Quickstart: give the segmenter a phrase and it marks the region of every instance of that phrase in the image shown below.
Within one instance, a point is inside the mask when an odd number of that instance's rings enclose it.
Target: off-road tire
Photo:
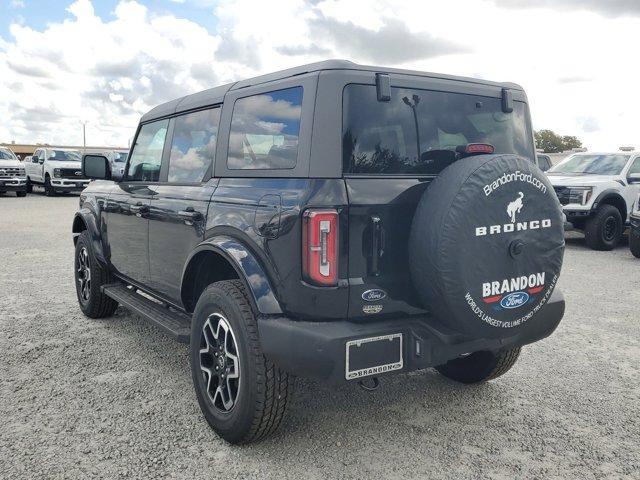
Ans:
[[[74,260],[74,276],[78,301],[81,310],[87,317],[96,319],[112,316],[118,306],[117,302],[103,293],[101,287],[112,282],[111,276],[106,268],[97,261],[93,250],[89,232],[85,230],[79,236],[76,244]],[[78,275],[79,263],[79,254],[83,248],[87,251],[89,260],[91,280],[90,285],[90,294],[88,300],[84,301],[81,295],[81,289]]]
[[[210,426],[220,437],[233,444],[249,443],[263,439],[277,430],[283,419],[288,401],[293,389],[293,377],[280,369],[265,357],[261,348],[256,320],[248,295],[242,282],[238,280],[215,282],[206,288],[201,295],[194,310],[191,333],[190,358],[192,377],[197,398],[202,412]],[[200,350],[202,347],[203,327],[208,318],[214,314],[222,315],[228,322],[233,332],[237,346],[240,368],[240,381],[235,402],[231,410],[225,412],[214,406],[207,393],[206,380],[201,368]]]
[[[586,245],[594,250],[607,251],[614,249],[618,244],[622,236],[624,228],[623,221],[620,211],[614,206],[605,204],[599,207],[593,217],[587,220],[584,232]],[[615,231],[612,235],[607,233],[608,222],[615,222]]]
[[[16,196],[19,197],[26,197],[27,192],[25,191],[16,191]]]
[[[56,195],[56,192],[54,188],[51,184],[50,178],[48,174],[47,176],[46,174],[44,184],[45,195],[51,197]]]
[[[450,379],[461,383],[470,384],[484,382],[492,380],[506,373],[514,365],[518,358],[520,353],[520,347],[500,352],[491,352],[487,351],[475,352],[469,355],[452,360],[443,365],[437,366],[436,369],[442,375]]]
[[[633,255],[638,258],[640,258],[640,233],[636,233],[635,234],[633,230],[629,233],[629,244],[630,250]]]
[[[33,185],[29,177],[27,177],[26,182],[26,192],[28,193],[32,193],[33,191]]]

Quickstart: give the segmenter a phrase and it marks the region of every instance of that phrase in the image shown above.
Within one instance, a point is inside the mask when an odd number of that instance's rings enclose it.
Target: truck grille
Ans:
[[[80,168],[62,168],[60,169],[61,177],[71,179],[82,179],[86,177],[82,176],[82,172]]]
[[[556,186],[554,189],[559,200],[561,205],[566,205],[570,203],[569,193],[569,189],[567,187]]]
[[[0,167],[0,178],[5,178],[24,177],[25,175],[24,170],[20,168],[16,167]]]

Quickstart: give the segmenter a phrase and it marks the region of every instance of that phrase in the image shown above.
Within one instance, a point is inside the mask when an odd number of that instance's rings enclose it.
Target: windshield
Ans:
[[[115,157],[114,161],[118,163],[125,163],[128,157],[128,152],[115,152]]]
[[[17,159],[13,154],[11,151],[4,149],[0,149],[0,160],[17,160]]]
[[[630,155],[607,154],[603,155],[575,155],[567,159],[549,170],[548,174],[589,174],[612,175],[619,175],[629,159]]]
[[[79,151],[71,150],[50,150],[49,160],[56,161],[74,161],[81,162],[81,156]]]
[[[523,102],[514,102],[513,113],[503,113],[500,98],[413,89],[391,88],[391,101],[378,101],[375,85],[353,85],[345,86],[343,97],[343,161],[344,171],[350,173],[389,174],[437,174],[445,167],[457,159],[456,148],[471,143],[485,143],[493,145],[496,153],[516,154],[530,159],[534,159],[534,146],[526,106]]]

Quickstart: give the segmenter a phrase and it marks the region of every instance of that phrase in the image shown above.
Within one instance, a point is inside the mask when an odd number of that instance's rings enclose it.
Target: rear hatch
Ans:
[[[426,313],[418,300],[410,277],[408,259],[408,240],[415,209],[425,189],[441,171],[454,161],[464,161],[464,156],[455,152],[458,147],[476,143],[493,145],[496,153],[512,153],[534,160],[534,147],[527,105],[521,101],[513,101],[513,112],[503,112],[503,92],[501,87],[483,87],[483,95],[460,93],[456,91],[438,91],[429,89],[406,87],[391,88],[390,101],[379,101],[376,85],[349,84],[343,90],[343,170],[349,202],[349,318],[371,320],[400,315],[406,316]]]

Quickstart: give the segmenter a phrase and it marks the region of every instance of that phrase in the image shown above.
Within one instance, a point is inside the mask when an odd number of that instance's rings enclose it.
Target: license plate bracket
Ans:
[[[350,380],[377,375],[387,372],[403,369],[403,333],[393,333],[395,334],[381,335],[379,336],[346,341],[345,379]]]

